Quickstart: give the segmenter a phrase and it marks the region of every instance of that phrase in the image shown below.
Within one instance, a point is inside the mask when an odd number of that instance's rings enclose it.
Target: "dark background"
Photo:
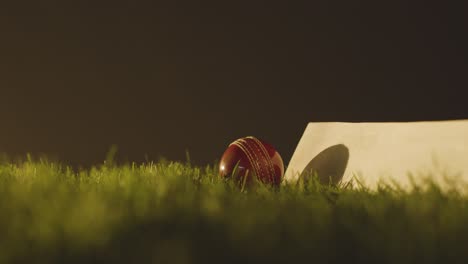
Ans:
[[[426,1],[282,1],[283,3],[243,1],[185,1],[144,2],[138,1],[17,1],[17,7],[0,3],[0,151],[13,156],[30,152],[38,155],[44,153],[72,164],[89,165],[101,162],[112,144],[118,144],[120,160],[142,161],[163,156],[170,160],[185,160],[185,150],[189,149],[193,161],[201,165],[218,160],[226,146],[236,138],[251,135],[262,138],[277,146],[287,164],[307,123],[313,121],[400,121],[468,118],[467,93],[468,52],[466,6],[457,6],[443,1],[433,4]]]

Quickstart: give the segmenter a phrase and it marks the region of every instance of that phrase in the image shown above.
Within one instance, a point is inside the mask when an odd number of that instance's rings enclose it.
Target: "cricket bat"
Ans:
[[[468,120],[457,120],[453,121],[403,122],[389,123],[352,123],[330,122],[309,123],[291,159],[285,174],[285,181],[296,181],[302,177],[318,176],[321,182],[335,184],[341,181],[348,181],[354,177],[370,188],[375,187],[380,183],[395,183],[403,187],[413,186],[429,178],[442,185],[455,181],[457,185],[467,184],[468,180]]]

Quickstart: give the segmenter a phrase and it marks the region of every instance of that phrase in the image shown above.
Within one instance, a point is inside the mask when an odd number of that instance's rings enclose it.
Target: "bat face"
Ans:
[[[320,181],[326,184],[330,183],[335,184],[342,180],[349,180],[355,176],[359,177],[367,187],[376,187],[380,181],[398,183],[403,187],[412,185],[409,174],[418,182],[428,177],[443,186],[445,178],[459,177],[460,182],[468,182],[468,120],[451,121],[416,122],[396,123],[309,123],[293,155],[285,175],[285,181],[294,181],[311,173],[317,173]]]
[[[347,147],[342,144],[338,144],[325,149],[316,156],[310,161],[302,172],[300,178],[305,181],[308,181],[310,177],[317,176],[320,183],[327,185],[328,184],[335,185],[339,183],[343,177],[348,163],[349,157],[349,151]]]

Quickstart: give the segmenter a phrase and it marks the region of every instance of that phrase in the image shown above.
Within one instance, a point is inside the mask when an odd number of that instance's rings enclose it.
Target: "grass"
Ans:
[[[286,184],[278,188],[259,186],[242,191],[232,183],[219,179],[215,166],[197,167],[182,163],[163,161],[157,163],[116,165],[111,162],[87,170],[75,171],[66,166],[42,160],[34,161],[30,159],[22,162],[0,162],[0,263],[204,263],[208,262],[229,263],[261,262],[278,263],[292,263],[300,261],[330,263],[355,262],[384,263],[461,263],[468,261],[468,197],[456,191],[442,192],[437,185],[429,183],[409,191],[386,185],[372,191],[355,184],[338,187],[322,186],[313,181],[306,184]]]

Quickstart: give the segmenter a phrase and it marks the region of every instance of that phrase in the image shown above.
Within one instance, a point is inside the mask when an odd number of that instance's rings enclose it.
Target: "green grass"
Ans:
[[[395,187],[381,186],[377,191],[370,191],[356,184],[345,187],[321,186],[314,182],[296,185],[284,185],[279,188],[260,186],[242,191],[232,183],[219,179],[214,166],[200,168],[186,164],[163,161],[157,163],[121,165],[108,164],[77,172],[65,166],[45,161],[28,161],[22,162],[4,162],[0,164],[0,263],[149,263],[243,263],[247,262],[292,263],[301,261],[329,263],[354,262],[387,263],[451,263],[468,261],[468,197],[455,191],[442,192],[436,185],[429,183],[410,192]]]

